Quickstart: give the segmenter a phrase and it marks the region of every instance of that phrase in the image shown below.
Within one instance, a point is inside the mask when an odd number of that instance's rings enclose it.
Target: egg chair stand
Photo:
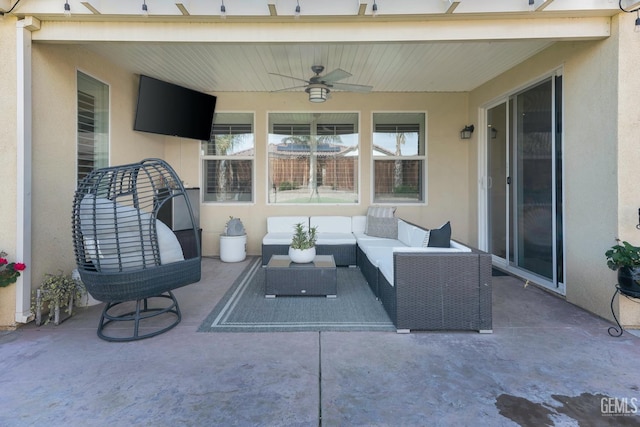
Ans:
[[[99,337],[107,341],[112,341],[116,342],[129,341],[152,337],[163,333],[175,327],[181,320],[181,314],[177,300],[172,292],[168,291],[167,293],[153,297],[153,300],[160,299],[166,299],[170,300],[170,304],[163,307],[149,307],[149,303],[150,297],[135,301],[135,310],[123,313],[111,314],[129,302],[110,302],[106,304],[103,310],[97,333]],[[114,322],[133,322],[133,335],[125,337],[117,337],[105,334],[104,329],[110,324],[115,327],[117,327]],[[156,327],[147,333],[141,333],[140,327],[142,322],[166,314],[171,314],[174,318],[170,324],[160,328]]]
[[[201,260],[198,225],[184,187],[174,170],[164,161],[157,159],[147,159],[137,163],[94,170],[79,183],[74,199],[72,226],[75,258],[81,278],[89,294],[95,299],[106,303],[99,322],[97,336],[107,341],[132,341],[152,337],[168,331],[181,322],[181,311],[172,290],[199,281],[201,276]],[[191,219],[191,228],[186,232],[193,232],[192,247],[184,248],[173,231],[158,218],[158,211],[166,204],[180,199],[184,214]],[[185,253],[191,254],[185,259]]]

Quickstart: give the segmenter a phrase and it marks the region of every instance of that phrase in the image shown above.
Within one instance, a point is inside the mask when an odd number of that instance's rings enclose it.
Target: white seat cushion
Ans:
[[[326,232],[320,232],[317,236],[316,245],[356,245],[356,239],[352,233]]]

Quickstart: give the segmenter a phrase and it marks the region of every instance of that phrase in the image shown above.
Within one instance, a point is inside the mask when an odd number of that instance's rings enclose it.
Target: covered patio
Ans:
[[[184,319],[175,329],[154,338],[125,344],[104,342],[95,335],[101,305],[78,309],[75,315],[58,326],[27,327],[0,333],[0,424],[4,426],[46,425],[121,426],[137,425],[170,426],[182,425],[213,426],[407,426],[490,425],[494,426],[589,425],[637,425],[638,378],[640,369],[633,363],[640,351],[640,339],[626,331],[619,339],[606,333],[611,323],[565,301],[555,295],[511,276],[493,276],[493,335],[470,332],[420,332],[407,335],[390,332],[341,332],[213,333],[197,332],[199,325],[254,258],[237,263],[224,263],[212,257],[203,259],[203,276],[201,282],[176,290]]]

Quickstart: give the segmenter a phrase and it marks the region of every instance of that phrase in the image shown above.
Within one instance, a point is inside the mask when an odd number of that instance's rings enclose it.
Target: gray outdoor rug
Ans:
[[[265,298],[265,269],[261,267],[261,261],[258,256],[244,271],[198,329],[199,332],[265,332],[288,331],[392,331],[396,330],[386,313],[381,303],[375,297],[358,268],[339,267],[337,271],[338,294],[336,298],[304,296],[279,296],[275,298]]]

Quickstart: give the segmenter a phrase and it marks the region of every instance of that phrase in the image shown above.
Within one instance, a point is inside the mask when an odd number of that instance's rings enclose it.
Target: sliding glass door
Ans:
[[[561,94],[561,77],[553,77],[512,95],[503,102],[487,110],[487,225],[488,249],[505,268],[517,270],[525,275],[530,275],[547,286],[560,289],[562,280],[562,197]]]

